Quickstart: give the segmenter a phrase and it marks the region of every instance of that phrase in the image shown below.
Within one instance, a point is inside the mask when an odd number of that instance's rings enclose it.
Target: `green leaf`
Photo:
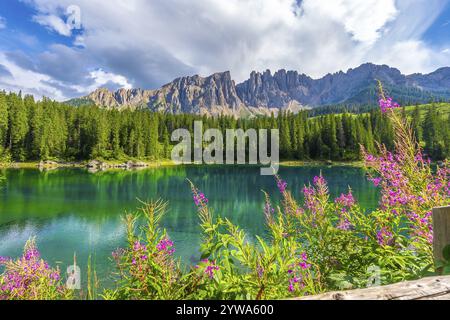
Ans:
[[[450,265],[446,265],[443,269],[443,274],[446,275],[450,275]]]
[[[443,256],[446,261],[450,262],[450,244],[446,246],[445,246],[443,250]]]
[[[209,257],[211,253],[209,252],[204,252],[203,254],[202,252],[201,259],[205,259],[209,258]]]
[[[435,263],[435,268],[438,269],[443,267],[447,264],[445,262],[441,260],[437,260]]]
[[[426,274],[430,274],[431,270],[432,270],[433,264],[428,264],[428,265],[421,269],[420,273],[422,276]]]

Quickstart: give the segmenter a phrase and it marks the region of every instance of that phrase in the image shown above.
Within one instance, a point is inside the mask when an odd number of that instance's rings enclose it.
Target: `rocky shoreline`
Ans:
[[[0,163],[0,168],[12,168],[16,169],[31,168],[29,169],[36,168],[42,171],[46,171],[61,168],[84,168],[89,170],[89,172],[93,172],[111,170],[117,169],[126,170],[134,170],[152,167],[157,167],[165,165],[172,165],[173,163],[166,161],[150,161],[146,162],[144,161],[130,160],[123,162],[110,162],[98,160],[93,160],[81,162],[65,162],[46,160],[48,161],[32,162],[28,162],[22,163],[18,162]]]
[[[149,167],[149,164],[142,161],[130,161],[132,160],[122,163],[110,163],[104,162],[97,160],[92,160],[88,162],[86,166],[90,172],[103,171],[113,169],[122,169],[126,170],[137,169],[145,168]]]

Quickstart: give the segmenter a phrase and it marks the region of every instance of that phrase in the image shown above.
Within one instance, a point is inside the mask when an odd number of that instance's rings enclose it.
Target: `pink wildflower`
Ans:
[[[174,243],[167,237],[163,239],[156,245],[157,250],[166,254],[171,255],[175,252]]]
[[[389,110],[396,109],[394,108],[399,108],[400,106],[398,103],[394,102],[392,98],[390,97],[381,97],[379,100],[379,105],[382,112],[385,113]]]

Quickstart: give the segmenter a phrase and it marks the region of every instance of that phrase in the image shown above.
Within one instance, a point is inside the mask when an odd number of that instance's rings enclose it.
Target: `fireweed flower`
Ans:
[[[315,215],[318,213],[323,213],[323,206],[320,204],[327,200],[328,194],[328,189],[326,180],[321,176],[315,176],[313,179],[313,186],[303,187],[303,191],[305,206],[308,209]]]
[[[319,197],[323,199],[327,196],[328,192],[328,189],[327,182],[325,179],[321,174],[320,176],[316,176],[313,178],[313,182],[316,189],[317,195]]]
[[[208,204],[208,200],[204,194],[200,192],[195,192],[193,195],[193,199],[196,206],[199,207],[206,206]]]
[[[415,242],[433,243],[433,229],[430,217],[431,213],[431,208],[445,203],[445,198],[449,196],[448,190],[449,168],[447,162],[433,174],[430,169],[429,159],[424,159],[421,151],[409,152],[406,146],[396,149],[396,155],[382,148],[381,155],[377,158],[366,154],[365,158],[367,166],[374,169],[379,177],[375,178],[369,178],[376,186],[381,185],[380,209],[395,217],[401,218],[405,217],[410,231],[408,236]],[[389,228],[385,227],[377,232],[377,240],[380,245],[391,245],[394,238]]]
[[[307,263],[308,257],[307,259],[307,255],[306,253],[302,253],[300,256],[301,260],[299,263],[299,265],[303,270],[308,269],[311,267],[311,264]]]
[[[23,299],[27,300],[34,299],[41,299],[46,293],[49,287],[54,287],[56,294],[63,293],[64,289],[59,286],[60,274],[58,269],[52,269],[45,261],[40,258],[40,254],[33,241],[28,241],[23,254],[19,259],[15,260],[8,258],[1,258],[1,264],[5,266],[5,271],[0,277],[0,297],[7,299]]]
[[[277,186],[280,192],[280,193],[284,193],[287,187],[287,182],[283,180],[279,179],[277,179]]]
[[[422,153],[420,152],[416,154],[415,159],[414,157],[415,162],[426,163],[424,162],[429,163],[431,160],[428,158],[425,160]]]
[[[324,185],[326,185],[326,181],[323,176],[315,176],[313,179],[313,183],[317,186]]]
[[[377,236],[377,241],[380,246],[384,246],[388,245],[388,246],[392,245],[393,239],[393,235],[386,227],[382,227],[377,233],[376,238]]]
[[[427,211],[423,217],[418,214],[414,212],[408,212],[407,217],[411,224],[410,226],[411,232],[410,236],[416,238],[424,238],[429,244],[433,244],[433,230],[432,215],[432,211]]]
[[[145,244],[141,244],[140,241],[136,241],[134,244],[133,249],[135,252],[146,251],[147,249],[146,245]]]
[[[315,213],[317,211],[319,204],[319,203],[316,197],[316,190],[315,188],[311,186],[307,187],[305,186],[303,189],[304,199],[306,208],[310,210]]]
[[[140,270],[143,266],[141,262],[145,260],[147,260],[147,246],[139,241],[135,241],[132,247],[130,252],[131,254],[131,264]],[[116,255],[116,261],[119,261],[120,257],[127,252],[121,252],[119,248],[117,251],[113,253],[113,259]]]
[[[400,106],[398,103],[394,102],[392,98],[390,97],[386,97],[383,95],[379,100],[379,105],[382,112],[385,113],[389,111],[387,110],[393,110],[391,109],[399,108]]]
[[[436,173],[436,180],[440,185],[443,190],[445,195],[450,198],[450,167],[447,162],[445,162],[443,167],[438,168],[438,169]]]
[[[307,270],[312,266],[308,262],[308,258],[306,253],[302,253],[299,257],[297,262],[290,266],[290,267],[287,272],[290,278],[289,277],[288,286],[288,290],[289,292],[293,292],[297,289],[301,289],[305,287],[303,281],[304,277],[303,272]]]
[[[377,161],[377,158],[374,156],[370,154],[367,154],[365,158],[366,162],[373,162]]]
[[[349,220],[345,217],[343,218],[341,218],[336,228],[340,230],[347,231],[352,229],[352,225]]]
[[[375,177],[377,178],[369,178],[369,181],[372,181],[374,186],[377,187],[379,186],[382,180],[380,177]]]
[[[40,258],[40,254],[36,248],[31,248],[27,250],[26,251],[24,257],[27,261],[38,259]]]
[[[156,248],[158,251],[168,255],[172,255],[175,251],[174,244],[168,237],[164,238],[156,245]]]
[[[380,177],[370,177],[369,180],[373,182],[375,186],[379,186],[383,182],[382,186],[381,209],[387,209],[399,205],[404,205],[412,200],[413,195],[410,190],[410,180],[403,172],[402,163],[403,161],[400,156],[394,155],[390,152],[386,152],[374,161],[367,161],[370,157],[366,154],[366,164],[370,167],[375,167]]]
[[[205,274],[211,279],[213,279],[215,274],[215,272],[220,270],[220,266],[216,265],[215,261],[211,261],[207,259],[205,259],[201,261],[201,263],[204,267],[203,272]],[[202,267],[199,265],[198,265],[194,268],[199,269]]]
[[[350,190],[348,194],[341,194],[341,196],[335,199],[335,205],[336,203],[338,210],[340,207],[340,212],[338,212],[339,217],[339,221],[336,227],[337,229],[345,231],[348,231],[352,229],[352,225],[348,219],[345,215],[346,214],[348,209],[355,205],[356,202],[353,196],[351,191]]]
[[[341,194],[341,196],[335,199],[335,203],[341,206],[348,208],[352,207],[355,203],[355,200],[351,192],[351,191],[347,194]]]
[[[302,276],[296,277],[298,276],[295,276],[290,279],[289,278],[289,282],[288,291],[290,292],[294,292],[296,288],[294,287],[299,286],[300,289],[304,287],[304,285],[302,281]]]
[[[5,264],[12,259],[9,258],[7,257],[0,256],[0,265],[4,265]]]

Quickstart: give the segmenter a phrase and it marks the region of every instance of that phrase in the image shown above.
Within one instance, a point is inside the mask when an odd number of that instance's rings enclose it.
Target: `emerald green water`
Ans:
[[[125,244],[125,230],[119,219],[126,212],[134,212],[139,205],[138,199],[144,200],[162,198],[169,201],[169,210],[162,222],[176,246],[176,254],[186,263],[195,263],[200,258],[197,250],[200,237],[195,207],[186,178],[194,182],[208,197],[213,211],[226,217],[243,228],[251,235],[264,234],[264,220],[262,210],[264,203],[263,189],[272,195],[275,201],[280,198],[273,176],[260,176],[260,168],[248,166],[179,166],[135,171],[122,171],[90,173],[82,169],[62,169],[46,172],[29,169],[18,170],[12,169],[3,172],[7,179],[0,191],[0,256],[19,256],[28,237],[35,236],[43,257],[54,265],[58,263],[63,271],[72,261],[76,251],[78,264],[85,269],[88,255],[92,255],[101,281],[107,284],[109,272],[113,270],[113,264],[109,259],[113,250]],[[356,198],[367,210],[375,207],[378,201],[378,192],[366,178],[363,170],[359,168],[340,166],[327,167],[311,166],[307,167],[282,167],[279,172],[295,196],[300,200],[301,188],[322,171],[328,182],[331,195],[337,196],[351,187]]]

